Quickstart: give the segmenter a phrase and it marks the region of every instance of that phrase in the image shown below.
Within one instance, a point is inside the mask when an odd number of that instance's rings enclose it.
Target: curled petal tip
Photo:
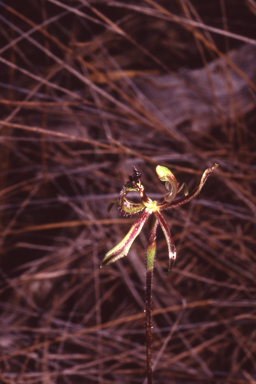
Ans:
[[[171,171],[166,167],[158,165],[156,168],[156,172],[158,176],[161,181],[169,181],[168,177],[169,178],[174,176],[173,175]]]
[[[166,168],[162,166],[158,165],[157,164],[156,171],[156,172],[159,178],[162,179],[160,178],[164,177],[165,173],[165,170]]]

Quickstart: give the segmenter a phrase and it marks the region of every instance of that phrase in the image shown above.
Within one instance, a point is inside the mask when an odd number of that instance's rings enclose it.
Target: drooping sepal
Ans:
[[[119,259],[127,255],[132,244],[141,231],[146,221],[150,215],[152,213],[147,210],[145,210],[133,225],[128,233],[120,243],[107,253],[102,261],[101,266],[102,267],[109,264],[114,262]]]
[[[155,211],[154,214],[160,225],[162,229],[167,243],[168,249],[169,259],[169,263],[168,272],[170,272],[175,262],[176,258],[176,249],[172,238],[166,222],[162,215],[157,211]]]

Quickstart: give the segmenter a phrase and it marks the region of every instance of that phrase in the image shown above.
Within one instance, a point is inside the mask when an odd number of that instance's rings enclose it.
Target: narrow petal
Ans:
[[[178,206],[186,203],[193,199],[193,198],[199,194],[202,188],[210,174],[218,167],[218,164],[214,164],[211,168],[205,170],[202,176],[199,186],[194,189],[193,191],[182,197],[178,199],[173,202],[169,203],[163,203],[158,205],[158,208],[161,210],[165,209],[174,208]]]
[[[154,214],[160,225],[162,229],[165,236],[168,247],[169,259],[169,264],[168,273],[172,268],[176,259],[176,249],[172,238],[166,222],[162,215],[157,211],[155,211]]]
[[[107,253],[102,261],[101,266],[102,267],[116,261],[117,260],[127,255],[132,244],[141,231],[142,228],[149,216],[150,216],[151,212],[146,209],[137,220],[131,228],[127,235],[126,235],[122,241],[111,250]]]
[[[188,191],[187,184],[185,183],[183,183],[179,186],[178,184],[178,189],[177,193],[181,192],[182,189],[184,189],[184,195],[187,196],[189,192]]]

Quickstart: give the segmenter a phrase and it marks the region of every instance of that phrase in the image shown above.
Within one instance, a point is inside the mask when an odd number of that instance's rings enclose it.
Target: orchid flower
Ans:
[[[151,215],[153,215],[150,225],[149,242],[147,249],[147,269],[153,269],[155,250],[155,243],[156,231],[159,223],[162,229],[168,246],[169,260],[169,272],[173,266],[176,258],[176,249],[166,222],[161,213],[164,210],[175,208],[188,202],[199,194],[208,177],[219,165],[215,164],[210,168],[205,170],[201,178],[199,186],[189,193],[184,183],[179,185],[173,173],[166,167],[158,165],[156,168],[156,172],[160,180],[165,183],[165,186],[168,192],[159,201],[151,200],[145,193],[144,188],[140,181],[141,173],[133,166],[134,172],[122,189],[117,200],[109,204],[108,213],[113,205],[117,203],[121,216],[129,217],[141,213],[139,217],[123,240],[106,254],[102,262],[101,267],[109,264],[127,255],[132,244],[141,231],[144,225]],[[128,192],[135,192],[139,193],[141,199],[141,203],[134,203],[127,198]],[[179,198],[175,199],[177,195],[183,188],[185,192],[184,196]]]

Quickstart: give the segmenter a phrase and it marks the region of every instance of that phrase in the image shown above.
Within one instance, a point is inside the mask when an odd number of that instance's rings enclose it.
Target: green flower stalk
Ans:
[[[146,282],[146,339],[147,361],[147,374],[148,384],[153,383],[151,356],[151,341],[152,337],[151,330],[152,287],[153,271],[156,249],[156,231],[159,224],[165,237],[168,246],[169,262],[168,272],[173,267],[176,257],[176,249],[166,222],[161,213],[164,210],[175,208],[188,202],[198,195],[210,174],[219,166],[215,164],[210,168],[205,170],[201,178],[199,186],[189,193],[185,184],[179,185],[174,175],[168,168],[158,165],[156,168],[156,172],[160,180],[165,182],[165,186],[168,192],[158,201],[152,200],[145,193],[144,188],[140,181],[141,173],[134,167],[133,176],[129,176],[129,181],[124,185],[117,200],[110,203],[108,207],[108,213],[113,205],[117,204],[121,215],[127,217],[142,213],[122,241],[107,253],[101,263],[101,267],[105,266],[127,255],[133,242],[140,233],[146,221],[150,218],[149,233],[149,238],[146,250],[146,263],[147,267]],[[128,192],[136,192],[140,195],[141,203],[134,203],[127,198]],[[184,189],[184,196],[176,199],[177,194]]]

